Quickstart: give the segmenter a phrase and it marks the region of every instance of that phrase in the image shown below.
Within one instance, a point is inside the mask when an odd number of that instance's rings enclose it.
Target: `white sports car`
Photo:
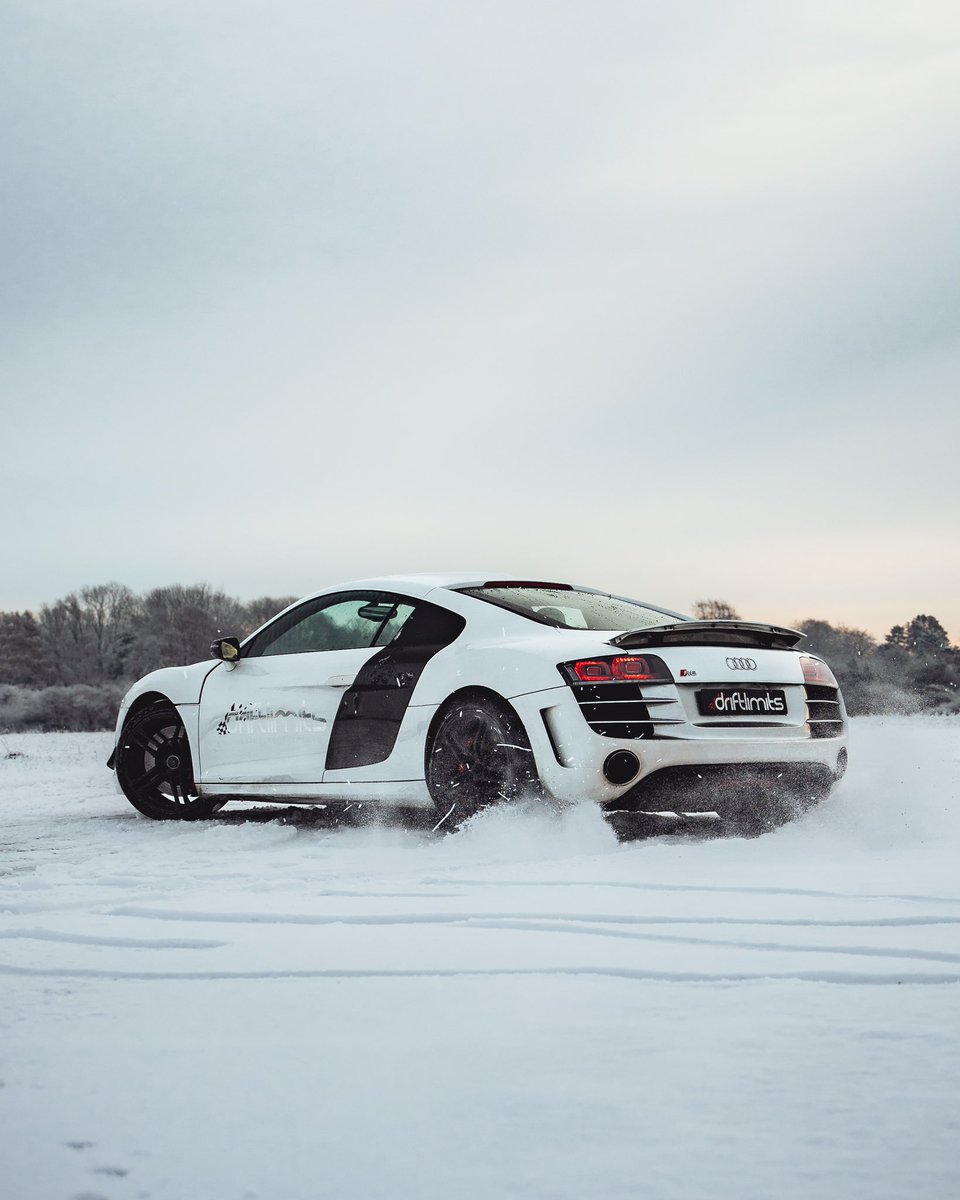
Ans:
[[[231,799],[313,804],[367,803],[435,809],[437,822],[454,826],[483,807],[531,793],[559,803],[593,801],[609,811],[716,812],[742,826],[758,826],[824,797],[846,768],[846,714],[837,681],[823,660],[794,649],[803,636],[787,628],[741,621],[698,621],[647,603],[576,585],[460,575],[411,575],[360,581],[326,589],[289,607],[243,641],[222,637],[210,649],[216,661],[156,671],[136,683],[122,700],[111,766],[125,795],[141,813],[156,818],[207,818]]]

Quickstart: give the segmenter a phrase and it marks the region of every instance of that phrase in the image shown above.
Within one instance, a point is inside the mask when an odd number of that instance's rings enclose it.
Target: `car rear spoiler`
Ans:
[[[737,620],[713,620],[679,622],[624,632],[611,639],[610,644],[625,649],[660,646],[743,646],[755,648],[793,649],[807,635],[789,628]]]

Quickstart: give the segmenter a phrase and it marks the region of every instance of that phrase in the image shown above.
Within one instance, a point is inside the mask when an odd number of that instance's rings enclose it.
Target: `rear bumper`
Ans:
[[[569,688],[558,688],[511,699],[524,722],[535,754],[539,774],[545,788],[560,802],[594,801],[613,808],[626,797],[631,801],[645,791],[659,790],[669,776],[660,773],[685,769],[753,766],[764,777],[788,772],[795,777],[833,781],[842,776],[846,762],[846,730],[838,737],[811,737],[808,728],[799,725],[758,729],[724,729],[723,736],[701,736],[699,727],[673,726],[670,737],[622,738],[603,736],[589,728]],[[611,784],[602,770],[608,757],[617,750],[629,750],[638,760],[637,774],[622,784]]]

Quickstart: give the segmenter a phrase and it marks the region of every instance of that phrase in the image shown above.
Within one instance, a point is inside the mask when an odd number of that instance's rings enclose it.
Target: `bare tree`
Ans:
[[[84,588],[42,608],[39,615],[39,628],[54,663],[55,681],[63,683],[81,682],[92,683],[123,677],[137,609],[137,598],[127,586],[116,581]]]
[[[141,674],[163,665],[186,664],[201,660],[207,656],[211,641],[218,636],[228,635],[242,627],[242,607],[239,601],[205,584],[189,585],[178,584],[154,589],[143,596],[135,625],[135,638],[129,657],[132,674]]]
[[[706,599],[696,601],[693,605],[693,613],[699,620],[741,620],[740,615],[727,601],[719,599]]]
[[[292,604],[298,598],[293,596],[279,597],[265,596],[243,604],[241,623],[234,632],[239,636],[244,637],[256,630],[274,616]]]
[[[123,673],[124,660],[132,641],[132,627],[137,611],[136,597],[130,588],[114,581],[81,589],[80,596],[96,662],[96,674],[102,679],[117,678]]]
[[[31,612],[0,612],[0,683],[39,687],[53,683],[55,676],[55,668],[49,649],[43,638],[41,630]]]

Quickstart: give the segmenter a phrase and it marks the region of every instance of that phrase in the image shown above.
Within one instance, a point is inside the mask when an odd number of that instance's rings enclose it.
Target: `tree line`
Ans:
[[[112,582],[81,589],[34,612],[0,612],[0,729],[100,729],[113,727],[119,699],[133,680],[161,666],[196,662],[207,656],[211,642],[218,636],[235,635],[243,638],[297,597],[263,597],[245,603],[205,584],[161,586],[139,595],[122,583]]]
[[[204,584],[163,586],[140,594],[118,582],[84,588],[34,612],[0,612],[0,730],[112,728],[119,698],[133,680],[160,666],[191,663],[205,658],[213,638],[230,634],[244,637],[296,598],[264,596],[246,603]],[[827,659],[837,675],[851,713],[960,711],[960,649],[951,645],[945,629],[935,617],[923,614],[892,628],[882,642],[864,631],[811,618],[796,625],[807,636],[803,646]],[[734,607],[724,600],[697,600],[692,613],[702,619],[740,619]]]
[[[113,582],[85,588],[41,608],[36,615],[30,612],[0,612],[0,682],[33,687],[79,683],[93,685],[118,681],[131,681],[160,666],[192,663],[206,657],[212,639],[229,634],[244,637],[297,597],[264,597],[245,603],[205,584],[158,587],[139,596],[125,585]]]

